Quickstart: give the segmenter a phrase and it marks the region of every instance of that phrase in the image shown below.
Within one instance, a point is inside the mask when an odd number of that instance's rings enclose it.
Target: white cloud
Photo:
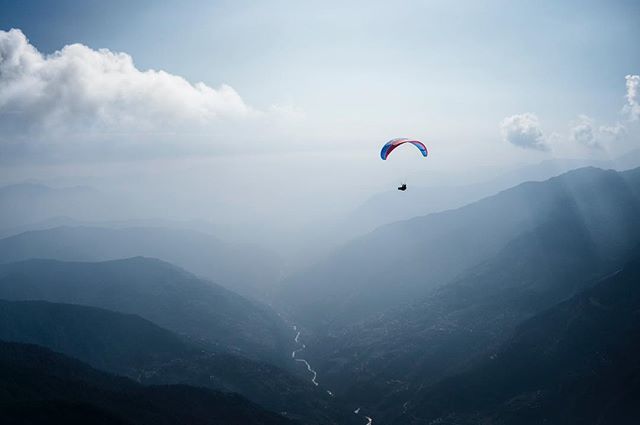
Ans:
[[[501,123],[501,132],[504,140],[512,144],[524,148],[544,151],[549,149],[545,142],[544,135],[540,125],[538,117],[534,114],[530,113],[523,113],[505,118]]]
[[[571,124],[569,136],[570,140],[584,147],[600,149],[613,143],[625,139],[629,132],[626,126],[618,122],[613,125],[604,125],[596,126],[593,119],[585,115],[579,115],[576,121]],[[622,110],[628,117],[629,121],[636,121],[640,116],[640,106],[638,103],[638,94],[640,83],[640,76],[636,75],[626,75],[626,95],[627,103]]]
[[[614,142],[621,140],[628,134],[626,127],[619,122],[614,125],[602,125],[597,127],[593,119],[585,115],[580,115],[572,124],[570,131],[570,140],[584,147],[592,149],[601,149],[609,145]]]
[[[603,137],[609,141],[617,141],[623,138],[628,134],[627,128],[619,122],[614,125],[610,126],[603,126],[605,125],[599,127],[599,132]]]
[[[624,141],[634,134],[633,125],[629,128],[621,123],[609,124],[597,126],[593,119],[585,115],[579,115],[577,119],[570,124],[569,135],[552,132],[548,137],[544,136],[540,126],[538,117],[530,112],[504,118],[501,124],[501,130],[504,140],[517,146],[540,150],[547,150],[552,147],[557,148],[564,144],[568,146],[572,144],[591,149],[601,149],[610,147],[614,142]],[[627,103],[624,107],[623,111],[630,121],[637,121],[640,117],[640,106],[639,101],[640,93],[640,75],[626,75],[626,95]]]
[[[631,121],[637,121],[640,117],[640,106],[638,96],[640,89],[640,75],[628,75],[625,77],[626,81],[626,94],[627,104],[624,109],[628,116]]]
[[[583,146],[590,148],[601,148],[598,138],[597,131],[598,131],[595,127],[592,119],[584,115],[580,115],[576,121],[573,124],[570,130],[570,136],[571,140]]]
[[[0,146],[3,154],[73,156],[73,151],[86,155],[98,155],[105,152],[114,156],[171,154],[182,152],[232,148],[236,136],[242,142],[256,135],[265,135],[264,128],[269,126],[269,119],[273,114],[280,122],[288,117],[277,107],[262,112],[249,107],[232,87],[225,85],[213,88],[201,82],[193,84],[181,77],[162,71],[137,69],[129,55],[104,49],[96,50],[80,44],[69,45],[50,55],[43,55],[31,44],[20,30],[0,31]]]

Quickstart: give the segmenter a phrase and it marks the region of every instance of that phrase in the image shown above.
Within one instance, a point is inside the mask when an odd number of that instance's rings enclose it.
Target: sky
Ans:
[[[264,210],[276,217],[292,205],[300,205],[293,213],[322,215],[318,211],[348,210],[370,195],[408,178],[421,185],[441,185],[479,180],[516,167],[556,158],[613,158],[639,147],[640,92],[640,3],[636,1],[405,1],[401,2],[329,1],[69,1],[0,0],[0,183],[34,180],[60,185],[83,183],[129,190],[188,192],[249,211]],[[394,161],[382,162],[377,155],[382,144],[393,137],[417,137],[431,149],[427,160],[408,148],[396,150]]]

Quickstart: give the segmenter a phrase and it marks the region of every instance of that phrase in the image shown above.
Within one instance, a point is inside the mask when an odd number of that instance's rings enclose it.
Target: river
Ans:
[[[298,362],[304,363],[307,369],[312,375],[311,381],[315,386],[319,385],[317,381],[317,373],[311,366],[307,360],[297,357],[298,353],[306,348],[306,345],[300,341],[300,336],[301,332],[298,330],[296,325],[293,325],[293,330],[297,333],[293,341],[300,347],[292,351],[291,358]],[[373,421],[371,417],[362,415],[368,421],[366,425],[372,425]],[[361,408],[359,407],[352,412],[357,415],[360,415]],[[330,390],[326,390],[327,394],[332,397],[334,396]]]

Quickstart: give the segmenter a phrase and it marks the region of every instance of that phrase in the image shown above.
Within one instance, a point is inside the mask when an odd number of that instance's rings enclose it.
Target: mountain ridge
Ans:
[[[593,286],[523,322],[514,332],[494,353],[478,362],[469,370],[419,391],[410,403],[407,414],[394,423],[452,422],[464,424],[484,419],[483,423],[500,424],[531,424],[543,421],[554,423],[579,419],[581,423],[635,423],[640,414],[636,401],[640,391],[639,335],[640,321],[637,312],[640,305],[640,250],[636,250],[634,257],[619,270],[603,278]]]
[[[386,225],[346,245],[330,257],[287,280],[280,293],[283,308],[288,308],[289,314],[306,327],[339,327],[364,319],[374,311],[398,305],[424,295],[426,291],[449,281],[465,270],[486,260],[503,248],[516,235],[529,231],[567,204],[597,232],[593,236],[603,243],[609,244],[618,236],[622,241],[632,238],[625,226],[638,230],[635,218],[640,212],[640,174],[637,169],[622,173],[592,167],[576,170],[542,182],[527,182],[463,207]]]
[[[252,424],[259,425],[280,425],[296,423],[274,413],[266,411],[238,395],[221,393],[206,389],[186,386],[143,386],[130,380],[99,371],[79,361],[35,345],[0,341],[0,419],[5,423],[60,423],[61,419],[67,423],[93,423],[155,425],[183,424],[236,425]]]
[[[277,367],[229,353],[210,351],[206,345],[184,339],[136,315],[119,313],[94,307],[38,301],[0,301],[0,340],[39,345],[85,362],[95,368],[127,377],[145,385],[182,384],[209,388],[218,391],[238,393],[255,403],[274,412],[288,411],[287,416],[308,424],[345,424],[354,421],[349,408],[341,401],[329,396],[323,388],[318,388],[305,378],[299,378]]]
[[[193,230],[185,229],[141,226],[134,227],[112,228],[93,226],[60,226],[54,228],[26,231],[19,234],[0,239],[0,262],[14,262],[31,258],[47,258],[65,261],[105,261],[140,256],[157,258],[172,263],[200,276],[214,281],[234,291],[253,298],[264,298],[270,284],[274,282],[280,272],[280,259],[263,249],[244,244],[232,244],[224,242],[214,236]]]
[[[46,259],[30,260],[0,265],[0,297],[10,300],[41,300],[93,306],[124,313],[136,314],[170,330],[227,350],[241,352],[250,357],[265,359],[277,363],[285,361],[289,352],[289,328],[278,316],[267,307],[247,299],[211,282],[204,281],[178,267],[160,260],[141,257],[100,262],[65,262]]]

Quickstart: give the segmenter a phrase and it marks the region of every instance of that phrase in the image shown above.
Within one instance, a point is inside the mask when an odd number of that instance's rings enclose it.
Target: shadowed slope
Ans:
[[[227,350],[237,351],[256,358],[268,359],[275,362],[285,361],[288,355],[289,330],[276,314],[266,307],[248,300],[213,283],[204,281],[176,267],[158,260],[138,257],[130,259],[95,263],[75,263],[50,260],[32,260],[16,263],[0,265],[0,297],[13,300],[43,300],[78,304],[100,307],[120,312],[137,314],[166,328]]]
[[[293,422],[278,415],[264,410],[237,395],[221,393],[205,389],[185,386],[161,386],[145,387],[127,379],[100,372],[80,362],[37,346],[4,342],[0,342],[0,418],[3,423],[45,423],[49,424],[60,423],[148,424],[152,425],[175,424],[242,425],[249,424],[264,425],[289,424]]]
[[[423,423],[433,421],[460,423],[519,424],[552,423],[579,423],[590,424],[603,423],[631,424],[640,421],[640,410],[637,403],[640,390],[640,256],[613,275],[604,279],[592,288],[536,316],[519,326],[514,335],[491,355],[467,372],[420,391],[411,401],[406,415],[396,423]]]
[[[270,410],[278,412],[287,411],[290,418],[297,418],[308,424],[346,424],[355,419],[347,407],[328,395],[326,391],[296,377],[279,368],[232,354],[208,351],[206,347],[183,340],[176,335],[138,316],[121,314],[93,307],[35,301],[0,301],[0,340],[38,344],[78,359],[100,369],[126,376],[146,384],[180,384],[195,385],[240,394]]]

